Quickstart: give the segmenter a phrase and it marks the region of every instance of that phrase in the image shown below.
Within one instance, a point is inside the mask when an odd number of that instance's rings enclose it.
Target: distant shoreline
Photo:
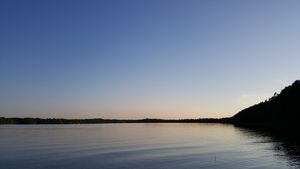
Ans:
[[[0,117],[0,125],[3,124],[55,124],[95,124],[116,123],[232,123],[232,118],[210,118],[190,119],[152,119],[148,118],[144,119],[135,119],[137,120],[131,119],[104,119],[100,118],[88,119],[73,119],[53,118],[45,118],[47,119],[39,118],[10,118]]]
[[[293,131],[297,128],[299,128],[298,118],[300,109],[299,105],[300,95],[300,80],[296,80],[293,84],[284,88],[279,94],[275,93],[274,96],[267,100],[249,107],[239,112],[232,117],[222,118],[210,118],[188,119],[153,119],[149,118],[143,119],[104,119],[100,118],[88,119],[74,119],[52,118],[48,118],[44,119],[40,118],[10,118],[0,117],[0,124],[92,124],[115,123],[228,123],[240,126],[264,128],[280,130]]]

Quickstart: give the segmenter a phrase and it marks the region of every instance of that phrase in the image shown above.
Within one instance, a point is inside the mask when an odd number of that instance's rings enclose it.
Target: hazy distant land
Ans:
[[[8,118],[0,117],[0,124],[87,124],[108,123],[230,123],[231,118],[223,118],[219,119],[215,118],[195,119],[180,119],[176,120],[172,119],[139,119],[135,120],[129,119],[123,120],[125,119],[103,119],[99,118],[91,119],[67,119],[49,118],[45,119],[37,118]]]

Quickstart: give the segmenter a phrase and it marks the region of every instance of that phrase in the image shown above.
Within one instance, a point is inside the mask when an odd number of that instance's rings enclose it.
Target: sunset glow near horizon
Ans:
[[[300,77],[300,19],[300,1],[258,1],[231,1],[161,0],[131,0],[73,1],[69,0],[55,1],[23,1],[5,0],[0,2],[0,117],[83,118],[110,118],[129,119],[152,118],[178,119],[187,118],[229,117],[246,107],[265,100]]]

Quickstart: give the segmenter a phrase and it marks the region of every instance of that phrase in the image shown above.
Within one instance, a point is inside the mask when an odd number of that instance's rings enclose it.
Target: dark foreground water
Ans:
[[[299,147],[292,139],[283,139],[270,135],[235,127],[231,125],[213,124],[93,124],[89,125],[4,125],[0,126],[0,168],[3,169],[202,169],[200,168],[211,169],[245,169],[249,168],[253,169],[264,168],[274,169],[279,168],[300,168]]]

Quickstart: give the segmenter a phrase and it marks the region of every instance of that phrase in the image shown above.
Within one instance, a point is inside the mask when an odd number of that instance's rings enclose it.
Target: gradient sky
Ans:
[[[300,1],[239,0],[235,1],[213,0],[93,0],[42,0],[30,1],[0,0],[0,116],[11,117],[41,117],[88,118],[100,117],[105,118],[185,118],[224,117],[233,115],[243,108],[264,100],[299,78],[300,70]]]

